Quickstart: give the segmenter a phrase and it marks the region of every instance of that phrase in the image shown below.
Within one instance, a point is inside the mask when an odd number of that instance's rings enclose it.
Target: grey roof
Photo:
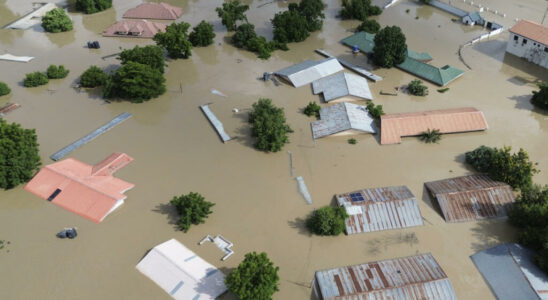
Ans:
[[[531,260],[533,252],[517,244],[502,244],[495,247],[481,251],[471,256],[471,258],[497,298],[501,300],[512,300],[516,299],[525,300],[529,300],[548,299],[548,294],[542,291],[548,291],[548,276],[541,271]]]
[[[273,73],[282,77],[292,83],[296,88],[310,83],[314,81],[338,72],[344,70],[336,58],[328,58],[320,61],[314,61],[308,60],[299,64],[288,67],[275,72]]]
[[[311,123],[313,138],[315,139],[352,129],[369,133],[376,133],[376,127],[373,120],[366,107],[346,102],[342,102],[320,109],[320,120]]]
[[[314,81],[312,84],[314,94],[323,93],[324,99],[327,102],[346,96],[352,96],[364,99],[372,100],[373,98],[366,79],[362,77],[344,72],[343,73],[339,73]]]
[[[221,123],[210,109],[208,105],[208,104],[205,105],[199,106],[212,125],[216,130],[223,142],[226,142],[232,138],[225,132],[223,124]]]

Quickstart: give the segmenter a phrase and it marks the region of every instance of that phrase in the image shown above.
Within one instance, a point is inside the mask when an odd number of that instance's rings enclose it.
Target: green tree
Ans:
[[[496,148],[488,147],[483,145],[471,151],[465,153],[465,159],[466,163],[470,164],[476,171],[483,173],[488,173],[490,169],[493,159],[497,151]]]
[[[153,39],[157,45],[162,47],[167,50],[169,57],[174,59],[179,58],[189,58],[191,54],[192,45],[189,39],[187,32],[191,25],[185,22],[180,23],[172,23],[166,27],[166,32],[159,32],[155,35]]]
[[[99,12],[107,9],[111,7],[112,7],[112,0],[76,0],[75,4],[76,6],[76,10],[81,11],[82,11],[87,14],[91,14]]]
[[[369,112],[374,119],[376,120],[380,120],[381,116],[385,114],[383,110],[383,106],[381,105],[376,105],[371,101],[367,101],[366,107]]]
[[[191,192],[186,195],[182,195],[178,197],[174,197],[170,202],[175,207],[177,211],[180,216],[178,223],[179,228],[185,232],[190,228],[192,224],[197,225],[206,221],[204,219],[208,217],[208,215],[212,213],[210,208],[216,204],[206,201],[204,197],[198,193]]]
[[[292,129],[286,124],[286,120],[284,112],[282,108],[277,108],[272,104],[271,99],[261,98],[260,100],[252,105],[253,109],[249,114],[249,121],[252,125],[252,136],[256,138],[255,147],[260,150],[275,152],[279,151],[285,144],[289,142],[288,133],[292,132]]]
[[[50,65],[47,69],[46,73],[48,78],[51,79],[59,79],[64,78],[71,72],[62,65],[57,66],[53,65]]]
[[[375,34],[379,32],[381,28],[380,24],[375,20],[371,19],[366,19],[368,20],[364,20],[357,28],[357,31],[361,31],[366,32],[373,34]]]
[[[531,103],[536,106],[542,109],[548,109],[548,83],[540,83],[539,85],[538,83],[539,91],[533,91],[533,96],[531,99]]]
[[[126,49],[122,51],[119,57],[121,64],[125,64],[130,61],[139,63],[147,65],[158,70],[162,73],[164,73],[165,60],[164,57],[164,51],[161,47],[152,45],[142,47],[136,46],[132,49]]]
[[[213,43],[213,40],[216,36],[213,29],[213,25],[203,20],[196,26],[195,26],[189,36],[189,39],[193,46],[197,47],[198,46],[204,47],[209,45]]]
[[[249,5],[242,4],[237,0],[226,2],[222,4],[222,7],[217,7],[216,11],[218,15],[222,20],[222,24],[227,28],[227,31],[235,31],[237,27],[237,21],[243,21],[247,22],[247,18],[245,12],[249,9]]]
[[[426,131],[422,132],[422,133],[419,137],[420,140],[426,143],[437,143],[441,138],[441,134],[439,129],[429,129]]]
[[[107,80],[108,76],[103,70],[96,66],[91,66],[81,75],[80,80],[80,85],[83,87],[93,88],[99,86],[104,85]]]
[[[314,116],[319,117],[319,113],[321,109],[321,107],[315,102],[309,102],[309,104],[304,108],[303,113],[308,116]]]
[[[11,90],[7,84],[3,82],[0,82],[0,96],[3,96],[8,94],[12,91]]]
[[[255,28],[253,24],[245,23],[238,27],[235,33],[232,37],[232,42],[235,46],[239,48],[243,48],[247,46],[248,41],[252,39],[257,37],[257,35],[254,29]]]
[[[405,60],[407,52],[406,38],[400,27],[394,26],[387,26],[379,31],[379,33],[375,35],[374,41],[375,45],[373,49],[374,55],[374,61],[376,65],[386,68],[390,68],[401,63]]]
[[[331,206],[325,206],[313,211],[311,215],[307,219],[305,223],[308,229],[315,234],[320,235],[338,235],[345,230],[345,220],[348,216],[344,207],[338,206],[337,207]]]
[[[324,6],[323,2],[320,0],[302,0],[298,5],[298,10],[302,16],[306,17],[307,23],[307,31],[313,32],[321,29],[323,25],[323,20],[326,16],[323,14]]]
[[[39,145],[37,141],[37,137],[34,129],[25,129],[16,123],[8,124],[5,120],[0,118],[0,188],[5,189],[10,189],[22,183],[29,181],[34,175],[41,163],[39,152]]]
[[[26,76],[23,81],[23,85],[26,87],[36,87],[38,86],[47,84],[49,81],[47,76],[41,72],[35,72],[26,74]]]
[[[271,20],[272,24],[274,28],[274,40],[278,42],[283,44],[291,42],[300,42],[305,40],[310,34],[308,30],[308,23],[306,17],[300,14],[300,12],[296,9],[290,9],[289,10],[275,14],[274,19]]]
[[[371,5],[371,0],[343,0],[342,4],[342,8],[340,12],[340,16],[344,19],[354,19],[364,21],[370,16],[380,15],[383,11],[377,6]]]
[[[247,47],[250,51],[258,53],[258,57],[262,59],[266,59],[270,58],[271,54],[271,52],[275,50],[276,48],[276,44],[271,42],[268,42],[265,37],[260,36],[250,39],[247,43]]]
[[[45,31],[55,33],[69,31],[73,29],[72,21],[65,12],[62,8],[56,8],[47,12],[43,18],[42,16],[42,26]]]
[[[112,75],[106,81],[103,91],[103,96],[106,98],[119,98],[129,100],[136,103],[140,103],[156,97],[166,92],[165,79],[159,70],[146,65],[131,61],[129,61],[123,65]]]
[[[225,279],[225,283],[229,291],[235,294],[240,300],[271,300],[274,293],[279,290],[278,285],[279,278],[278,273],[279,268],[272,263],[265,252],[258,254],[254,252],[246,254],[244,259],[235,270],[232,271]]]
[[[428,87],[424,85],[423,85],[421,80],[415,79],[410,82],[407,87],[411,95],[420,96],[424,96],[428,95]]]

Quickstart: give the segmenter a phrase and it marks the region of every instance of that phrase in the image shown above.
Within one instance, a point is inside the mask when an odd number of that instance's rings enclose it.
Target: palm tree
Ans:
[[[429,129],[426,131],[422,132],[422,133],[419,138],[420,140],[425,142],[426,143],[437,143],[441,138],[441,134],[439,129]]]

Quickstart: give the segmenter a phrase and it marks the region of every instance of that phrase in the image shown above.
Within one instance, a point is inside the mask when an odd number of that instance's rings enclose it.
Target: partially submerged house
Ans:
[[[122,204],[126,198],[125,192],[135,185],[112,176],[115,172],[130,163],[134,159],[124,153],[114,153],[96,165],[89,165],[72,158],[66,159],[43,167],[37,175],[25,186],[26,190],[63,208],[97,223],[101,222],[104,218]]]
[[[359,76],[345,72],[341,72],[312,82],[313,94],[322,94],[324,102],[336,102],[358,100],[372,100],[373,98],[366,79],[360,76]]]
[[[311,123],[313,138],[316,139],[331,135],[343,135],[367,133],[376,133],[376,128],[373,117],[369,113],[366,107],[346,102],[342,102],[320,109],[320,120]]]
[[[317,61],[308,60],[298,64],[274,72],[274,74],[280,77],[291,84],[295,87],[300,87],[312,83],[312,82],[327,76],[334,74],[343,70],[343,68],[336,58],[328,58],[323,60]]]
[[[136,267],[139,271],[149,278],[175,299],[187,300],[191,299],[200,300],[213,300],[227,291],[224,281],[225,275],[216,268],[198,256],[175,239],[171,239],[152,248],[143,258]]]
[[[462,17],[462,23],[472,26],[475,25],[484,26],[486,21],[481,17],[480,13],[476,11],[477,12],[472,12],[467,14]]]
[[[425,186],[436,199],[439,204],[445,219],[448,222],[456,222],[467,221],[507,216],[507,213],[515,199],[510,186],[504,183],[491,180],[487,175],[469,175],[459,177],[430,182],[425,183]]]
[[[181,8],[174,6],[162,2],[160,3],[143,3],[134,8],[130,9],[124,13],[123,18],[142,19],[153,19],[172,20],[176,20],[181,16],[183,12]]]
[[[167,25],[165,24],[147,21],[148,20],[122,20],[117,22],[109,27],[103,32],[103,36],[108,37],[124,37],[147,38],[153,38],[156,33],[165,31]]]
[[[418,205],[417,199],[406,186],[399,186],[395,187],[370,188],[338,195],[335,196],[339,205],[344,207],[349,216],[345,222],[347,234],[352,234],[369,232],[393,229],[397,229],[423,225],[422,217]]]
[[[4,26],[5,29],[28,29],[36,25],[41,25],[42,21],[42,17],[48,12],[54,9],[59,8],[56,4],[52,3],[45,3],[33,3],[34,7],[33,10],[26,14],[20,18]]]
[[[502,244],[497,246],[481,251],[471,256],[472,260],[489,286],[496,298],[500,300],[516,300],[514,299],[527,300],[548,299],[548,277],[543,271],[538,268],[532,260],[533,252],[518,244]]]
[[[456,296],[447,276],[432,255],[429,253],[380,261],[319,271],[315,272],[314,290],[318,298],[323,300],[383,299],[400,300],[456,300]]]
[[[401,143],[401,137],[408,136],[417,136],[430,129],[431,130],[437,129],[442,133],[454,133],[486,130],[489,127],[482,112],[474,108],[469,107],[465,108],[450,109],[408,113],[388,114],[381,116],[381,144],[392,144]]]
[[[548,27],[528,20],[521,20],[510,29],[510,36],[507,45],[506,52],[510,53],[519,57],[525,58],[527,60],[548,69]]]

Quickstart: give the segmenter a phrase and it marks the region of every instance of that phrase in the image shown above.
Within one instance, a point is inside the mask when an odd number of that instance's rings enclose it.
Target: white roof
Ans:
[[[292,83],[296,88],[313,82],[314,81],[333,74],[343,70],[343,68],[336,58],[329,58],[319,61],[311,61],[309,60],[302,63],[285,68],[274,73],[275,74],[283,77]]]
[[[196,255],[196,254],[174,239],[171,239],[153,248],[137,265],[137,269],[152,280],[168,293],[175,299],[194,300],[216,299],[220,295],[224,293],[227,289],[224,283],[225,276],[215,267]]]
[[[360,76],[344,72],[345,73],[339,73],[314,81],[312,84],[314,94],[323,93],[324,99],[327,102],[346,96],[352,96],[364,99],[372,100],[373,98],[366,79]]]
[[[370,133],[376,133],[376,127],[373,120],[366,107],[346,102],[342,102],[320,109],[320,120],[311,123],[313,138],[315,139],[323,137],[348,130],[355,130]]]

